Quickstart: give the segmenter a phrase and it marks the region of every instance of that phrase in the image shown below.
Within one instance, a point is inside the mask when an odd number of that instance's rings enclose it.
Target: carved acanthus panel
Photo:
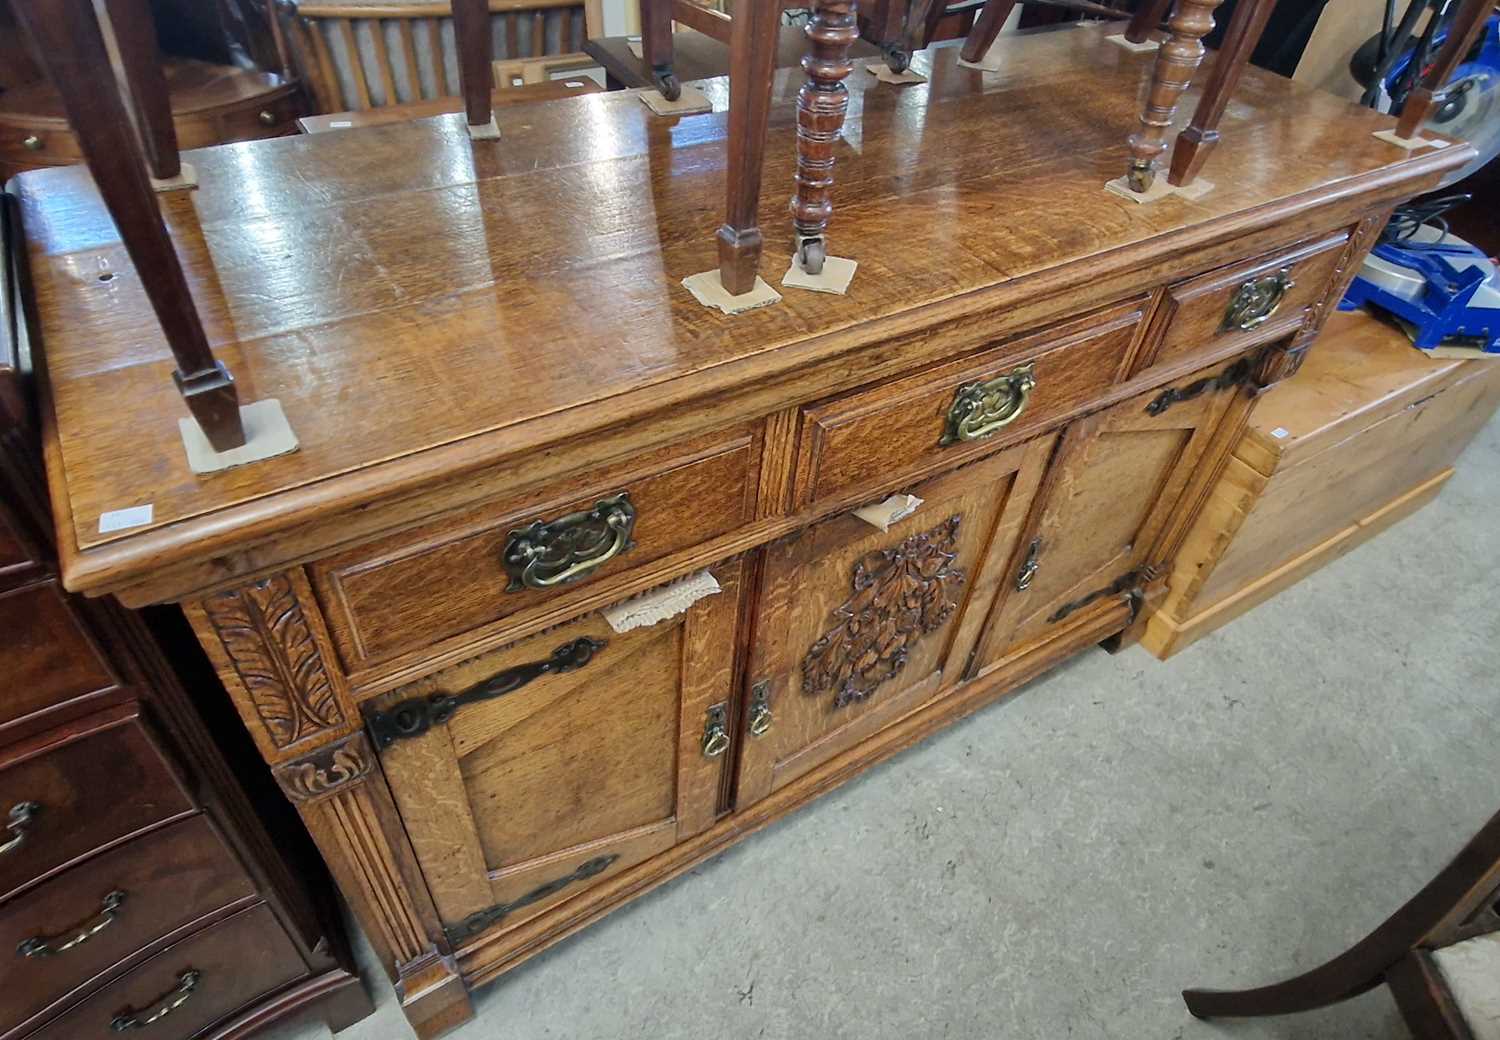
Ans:
[[[300,802],[315,800],[364,777],[372,770],[375,758],[364,732],[357,732],[342,740],[319,749],[305,757],[276,767],[273,772],[284,793],[293,801]]]
[[[930,530],[910,536],[893,548],[868,553],[854,565],[851,597],[833,612],[837,623],[812,645],[802,663],[802,691],[812,696],[835,690],[834,708],[869,698],[880,685],[902,671],[917,640],[943,626],[956,613],[960,590],[965,578],[963,571],[953,566],[961,517],[956,514]]]
[[[231,592],[215,595],[202,602],[204,612],[273,747],[281,750],[323,732],[344,727],[346,720],[309,621],[305,615],[288,574],[282,573]]]

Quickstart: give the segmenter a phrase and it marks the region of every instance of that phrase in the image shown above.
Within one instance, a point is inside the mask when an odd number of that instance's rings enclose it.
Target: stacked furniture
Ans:
[[[293,1014],[316,1015],[336,1030],[369,1013],[371,1006],[352,965],[325,871],[314,860],[294,853],[306,843],[276,805],[253,799],[241,780],[264,767],[223,751],[141,618],[107,601],[85,601],[62,590],[53,549],[34,424],[18,353],[14,282],[7,262],[0,308],[0,638],[7,677],[0,698],[0,947],[5,985],[0,988],[0,1037],[71,1040],[151,1027],[144,1035],[171,1040],[241,1037]]]

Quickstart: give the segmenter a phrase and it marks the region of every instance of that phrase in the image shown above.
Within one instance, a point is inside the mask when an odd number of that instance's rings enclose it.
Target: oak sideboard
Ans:
[[[42,367],[47,464],[66,585],[134,605],[180,602],[252,736],[309,829],[393,980],[417,1035],[434,1036],[472,1015],[468,991],[891,754],[1098,642],[1130,643],[1162,595],[1170,563],[1262,390],[1294,372],[1391,210],[1471,154],[1452,141],[1409,152],[1372,136],[1392,120],[1253,69],[1246,72],[1200,192],[1142,203],[1110,193],[1154,56],[1122,49],[1095,26],[1001,40],[1000,72],[959,67],[955,47],[935,47],[914,62],[929,82],[898,88],[857,69],[838,164],[835,250],[860,262],[847,296],[785,289],[778,303],[730,317],[695,303],[680,279],[714,267],[726,116],[655,117],[630,93],[498,109],[499,142],[471,142],[459,116],[192,152],[199,188],[162,197],[162,208],[212,345],[234,373],[242,402],[278,399],[300,443],[295,452],[209,475],[191,472],[178,434],[184,409],[136,272],[83,169],[30,172],[11,183],[26,234],[29,331]],[[784,207],[794,157],[794,106],[778,99],[771,112],[762,212]],[[768,234],[761,272],[778,281],[792,247]]]

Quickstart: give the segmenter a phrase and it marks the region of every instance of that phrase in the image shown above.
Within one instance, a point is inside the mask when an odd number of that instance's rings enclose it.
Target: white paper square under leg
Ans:
[[[150,178],[153,189],[157,192],[165,192],[177,190],[198,188],[199,184],[196,171],[192,165],[187,163],[181,163],[178,176],[164,179]]]
[[[1134,191],[1129,185],[1126,176],[1105,183],[1105,189],[1111,193],[1139,204],[1151,203],[1167,197],[1178,196],[1194,200],[1203,197],[1214,189],[1214,183],[1200,177],[1191,184],[1179,187],[1169,184],[1163,174],[1158,173],[1150,188],[1144,193]]]
[[[801,288],[819,292],[845,295],[857,268],[857,262],[850,259],[832,256],[825,256],[822,272],[817,275],[808,274],[801,266],[800,257],[794,253],[790,267],[780,282],[784,288]]]
[[[1000,71],[1003,64],[997,39],[996,44],[992,44],[989,50],[976,62],[970,62],[960,57],[957,62],[957,66],[983,71]]]
[[[1122,34],[1112,34],[1105,37],[1108,41],[1129,51],[1140,53],[1157,51],[1160,46],[1160,41],[1152,39],[1138,43],[1129,40]]]
[[[1398,135],[1395,130],[1383,130],[1372,135],[1378,139],[1394,145],[1407,151],[1413,151],[1429,147],[1441,147],[1446,143],[1440,140],[1423,138],[1419,135],[1411,138],[1405,138]]]
[[[297,449],[298,442],[277,399],[265,399],[239,408],[247,442],[240,447],[223,452],[216,452],[194,418],[179,418],[179,425],[190,467],[196,473],[211,473],[289,453]]]
[[[779,302],[783,297],[758,276],[753,287],[747,294],[731,295],[724,287],[717,269],[684,277],[682,284],[703,306],[714,307],[729,315],[733,315]]]
[[[679,98],[675,101],[669,101],[656,89],[641,89],[638,94],[641,101],[657,115],[668,116],[677,116],[712,112],[712,104],[701,90],[687,84],[682,84]]]
[[[876,77],[879,82],[897,85],[924,83],[928,81],[926,77],[913,71],[909,68],[901,72],[895,72],[882,60],[876,60],[865,63],[865,68]]]
[[[467,124],[468,133],[472,140],[496,140],[502,136],[494,115],[492,114],[489,123],[479,125]]]

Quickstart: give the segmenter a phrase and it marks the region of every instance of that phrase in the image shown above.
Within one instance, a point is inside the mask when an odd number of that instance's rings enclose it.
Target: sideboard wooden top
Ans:
[[[49,460],[68,585],[97,592],[185,558],[447,477],[944,319],[1085,285],[1099,274],[1234,236],[1334,199],[1426,179],[1466,158],[1461,145],[1407,153],[1370,136],[1392,120],[1251,68],[1223,124],[1224,141],[1203,174],[1217,186],[1197,202],[1178,197],[1143,206],[1104,192],[1104,182],[1120,174],[1151,58],[1114,46],[1097,26],[1023,35],[1003,43],[1003,72],[985,73],[956,66],[957,47],[937,47],[917,61],[930,84],[892,88],[859,68],[837,170],[831,251],[859,259],[860,269],[846,298],[789,290],[780,304],[730,318],[697,305],[679,280],[716,265],[714,233],[722,217],[725,115],[656,119],[632,93],[595,95],[498,111],[504,139],[472,146],[457,115],[359,131],[234,144],[188,153],[202,187],[163,196],[163,208],[211,340],[237,379],[242,402],[279,398],[302,444],[295,454],[205,477],[189,472],[176,424],[187,413],[171,381],[172,360],[116,232],[82,167],[36,171],[16,177],[51,409]],[[794,112],[785,78],[772,117],[761,209],[767,244],[760,272],[775,285],[789,264]],[[151,504],[151,524],[101,535],[101,513]]]

